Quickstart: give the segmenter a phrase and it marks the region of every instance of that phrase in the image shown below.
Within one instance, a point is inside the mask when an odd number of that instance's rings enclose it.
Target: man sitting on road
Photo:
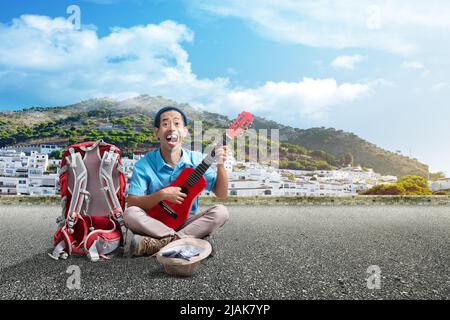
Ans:
[[[179,187],[166,187],[172,183],[183,169],[190,167],[195,167],[203,161],[203,155],[199,152],[186,150],[182,146],[183,140],[188,134],[188,119],[184,112],[176,107],[171,106],[162,108],[156,115],[154,123],[156,135],[161,144],[159,148],[146,154],[143,158],[136,162],[128,192],[128,207],[124,213],[124,222],[129,229],[127,243],[126,254],[133,256],[153,255],[170,242],[178,239],[191,237],[202,238],[208,236],[227,222],[229,215],[227,208],[222,205],[216,205],[197,213],[198,203],[198,198],[194,201],[190,215],[183,225],[177,230],[172,229],[161,222],[147,215],[146,211],[157,205],[160,201],[165,201],[180,204],[186,196]],[[209,168],[204,175],[207,182],[207,191],[213,191],[218,198],[226,198],[228,194],[228,177],[224,165],[227,158],[226,146],[216,149],[217,172]]]

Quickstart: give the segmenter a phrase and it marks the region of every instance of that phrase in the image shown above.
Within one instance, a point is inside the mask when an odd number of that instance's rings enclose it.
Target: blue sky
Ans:
[[[112,0],[58,1],[0,0],[0,109],[16,109],[33,106],[53,106],[64,105],[95,97],[111,97],[122,99],[144,93],[163,96],[201,108],[233,116],[242,109],[295,127],[306,128],[317,126],[332,127],[352,132],[382,148],[403,153],[429,165],[432,171],[444,171],[450,175],[449,127],[450,67],[450,3],[444,0],[419,1],[392,1],[354,0],[330,2],[323,0],[312,1],[270,0],[246,1],[228,0],[218,1]],[[80,27],[72,13],[65,12],[71,4],[80,7]]]

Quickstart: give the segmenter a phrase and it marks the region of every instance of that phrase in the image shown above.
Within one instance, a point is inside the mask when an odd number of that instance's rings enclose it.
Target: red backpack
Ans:
[[[86,142],[69,146],[63,154],[59,176],[61,195],[62,214],[57,220],[58,228],[53,238],[55,248],[49,256],[56,260],[60,258],[65,259],[72,253],[86,255],[92,261],[96,261],[118,248],[123,241],[125,229],[122,217],[125,207],[125,195],[126,181],[121,160],[121,152],[117,147],[100,140],[95,142]]]

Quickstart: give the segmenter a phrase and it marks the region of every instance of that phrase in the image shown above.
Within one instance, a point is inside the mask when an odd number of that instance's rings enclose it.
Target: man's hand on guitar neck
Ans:
[[[228,176],[224,164],[227,159],[227,146],[219,146],[221,147],[216,147],[215,152],[215,159],[217,166],[217,175],[216,182],[212,190],[217,197],[223,199],[227,198],[228,194]]]
[[[227,156],[228,150],[226,145],[224,146],[220,146],[215,148],[215,159],[216,163],[218,166],[222,165],[226,162],[228,155]]]
[[[165,200],[173,203],[180,204],[182,203],[184,199],[187,195],[186,194],[181,192],[182,189],[179,187],[169,187],[162,189],[159,191],[162,197],[162,200]]]

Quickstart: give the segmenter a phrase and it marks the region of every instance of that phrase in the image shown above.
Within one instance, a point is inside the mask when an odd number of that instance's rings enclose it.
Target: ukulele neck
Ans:
[[[189,186],[194,186],[209,168],[214,161],[215,155],[215,151],[216,147],[223,145],[219,143],[216,143],[214,147],[211,151],[195,169],[189,176],[186,181],[187,182]],[[226,134],[225,145],[229,143],[232,140]]]

